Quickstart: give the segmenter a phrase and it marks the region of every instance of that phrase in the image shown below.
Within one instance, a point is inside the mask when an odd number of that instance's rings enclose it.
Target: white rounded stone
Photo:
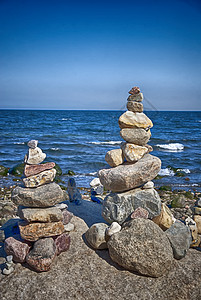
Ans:
[[[142,188],[145,189],[150,189],[154,188],[154,183],[152,181],[148,181],[148,182],[144,184]]]
[[[115,233],[119,232],[120,230],[121,232],[121,225],[116,222],[114,222],[107,228],[106,229],[106,235],[110,237],[111,236]]]
[[[100,179],[98,178],[94,178],[90,183],[90,187],[93,187],[101,185]]]

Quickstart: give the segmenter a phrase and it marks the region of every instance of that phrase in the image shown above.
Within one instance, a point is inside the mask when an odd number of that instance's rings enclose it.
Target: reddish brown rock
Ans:
[[[135,86],[135,87],[132,88],[128,93],[132,95],[134,95],[140,93],[140,88]]]
[[[145,209],[141,207],[138,207],[131,215],[131,219],[141,218],[145,219],[148,219],[149,212]]]
[[[71,220],[73,216],[73,213],[69,212],[68,210],[64,210],[63,212],[62,210],[63,220],[64,221],[62,221],[64,225],[68,224]]]
[[[20,234],[23,239],[30,241],[35,241],[39,239],[40,238],[53,236],[62,234],[64,231],[64,226],[62,222],[62,221],[57,222],[45,223],[28,223],[24,221],[20,221],[19,224]]]
[[[7,255],[13,255],[13,261],[18,262],[16,263],[21,263],[25,262],[26,255],[27,255],[32,245],[31,243],[20,239],[20,236],[9,237],[5,240],[4,245],[4,249]]]
[[[71,242],[69,234],[65,233],[64,233],[60,235],[55,238],[54,237],[54,241],[56,246],[56,252],[58,256],[59,254],[68,250],[70,246],[70,240]]]
[[[46,170],[49,170],[55,167],[55,163],[53,162],[48,162],[48,163],[36,165],[27,165],[26,163],[24,171],[24,175],[27,177],[31,176],[36,175]]]
[[[39,272],[43,272],[49,270],[53,261],[56,256],[57,250],[53,238],[43,238],[35,242],[33,248],[26,257],[26,262],[35,270]]]

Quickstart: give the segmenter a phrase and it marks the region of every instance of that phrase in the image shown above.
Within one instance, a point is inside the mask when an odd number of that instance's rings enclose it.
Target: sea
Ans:
[[[75,173],[74,177],[78,187],[88,187],[91,180],[96,177],[98,170],[109,167],[105,161],[105,155],[107,151],[118,148],[123,141],[119,133],[118,119],[124,111],[115,111],[61,110],[0,110],[0,165],[11,168],[17,164],[23,162],[24,156],[28,151],[27,142],[33,138],[39,141],[38,146],[47,154],[46,161],[56,162],[61,168],[64,174],[68,174],[69,169]],[[201,192],[201,112],[161,111],[145,111],[146,115],[153,121],[154,126],[151,130],[152,135],[149,143],[153,148],[152,154],[160,158],[162,162],[162,167],[158,179],[154,181],[156,186],[169,185],[174,189],[196,190]],[[10,185],[14,177],[10,175],[5,178],[0,178],[0,186]],[[69,177],[68,175],[63,175],[62,179],[67,184]],[[178,171],[182,173],[182,177],[178,176]]]

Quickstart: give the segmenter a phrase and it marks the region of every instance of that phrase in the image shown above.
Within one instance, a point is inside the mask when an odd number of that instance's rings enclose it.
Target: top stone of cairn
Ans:
[[[36,148],[38,144],[38,140],[30,140],[27,144],[29,148],[34,149]]]
[[[25,156],[24,161],[26,164],[35,165],[39,164],[45,160],[46,156],[46,154],[42,152],[42,151],[38,146],[37,148],[38,142],[37,140],[32,140],[27,143],[27,144],[29,147],[28,153]]]
[[[128,93],[132,95],[134,95],[140,93],[140,88],[135,86],[135,87],[132,88]]]

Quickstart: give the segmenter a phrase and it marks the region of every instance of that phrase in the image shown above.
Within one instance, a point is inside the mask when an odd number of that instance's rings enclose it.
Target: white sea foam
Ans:
[[[73,120],[70,118],[63,118],[60,120],[64,121],[69,120]]]
[[[101,145],[119,145],[123,142],[121,141],[109,141],[107,142],[89,142],[90,144]]]
[[[53,148],[55,147],[51,148],[51,150],[56,151],[60,150],[60,148]]]
[[[174,174],[174,171],[168,168],[164,168],[166,169],[161,169],[159,173],[158,174],[158,175],[163,176],[174,176],[175,172]]]
[[[172,152],[183,151],[184,147],[184,145],[180,143],[172,143],[168,144],[157,144],[156,147],[166,150],[170,152]]]
[[[201,122],[201,120],[198,120],[198,122]]]
[[[177,170],[183,172],[187,174],[191,173],[189,169],[179,169]]]
[[[24,145],[26,143],[24,142],[14,142],[14,144],[20,145]]]

